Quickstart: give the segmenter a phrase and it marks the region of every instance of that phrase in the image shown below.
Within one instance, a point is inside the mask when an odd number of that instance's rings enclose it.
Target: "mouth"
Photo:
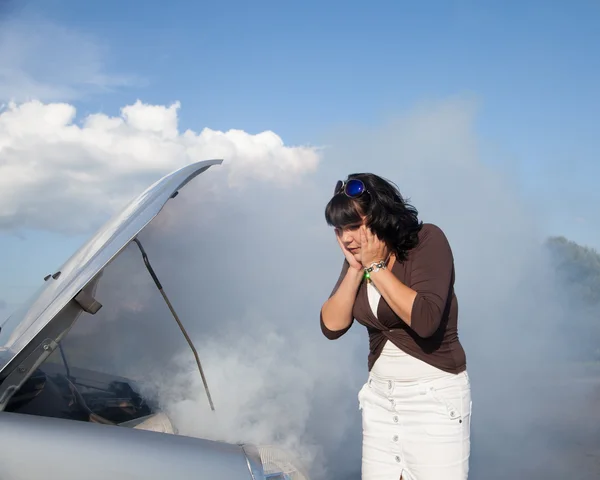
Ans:
[[[353,248],[348,248],[348,252],[349,251],[354,254],[355,252],[356,254],[359,250],[358,246]]]

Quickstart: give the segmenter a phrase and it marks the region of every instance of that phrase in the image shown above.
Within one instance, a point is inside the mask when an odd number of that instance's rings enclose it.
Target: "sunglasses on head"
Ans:
[[[366,188],[364,183],[358,179],[351,179],[346,182],[339,180],[336,185],[334,192],[334,196],[340,193],[343,193],[350,198],[356,198],[360,197],[363,193],[368,192]]]

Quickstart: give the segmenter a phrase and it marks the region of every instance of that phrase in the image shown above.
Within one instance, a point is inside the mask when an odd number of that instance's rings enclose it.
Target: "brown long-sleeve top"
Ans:
[[[347,328],[337,331],[330,330],[324,325],[322,317],[320,322],[323,335],[332,340],[339,338],[351,328],[354,319],[366,327],[369,335],[370,352],[368,358],[369,372],[382,351],[386,339],[408,354],[450,373],[460,373],[466,369],[466,355],[458,337],[458,306],[454,288],[455,276],[453,254],[447,238],[441,229],[435,225],[425,223],[420,231],[418,245],[408,252],[408,258],[402,262],[396,261],[390,270],[403,283],[417,292],[411,315],[411,326],[407,325],[390,307],[382,296],[375,316],[372,311],[368,299],[366,284],[364,280],[359,287],[353,309],[353,321]],[[336,292],[350,266],[345,260],[340,276],[331,294]]]

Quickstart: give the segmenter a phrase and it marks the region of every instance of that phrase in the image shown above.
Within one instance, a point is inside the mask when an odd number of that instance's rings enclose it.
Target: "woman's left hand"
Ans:
[[[374,263],[385,260],[388,254],[388,249],[384,242],[383,242],[367,227],[363,225],[361,228],[361,264],[366,268]]]

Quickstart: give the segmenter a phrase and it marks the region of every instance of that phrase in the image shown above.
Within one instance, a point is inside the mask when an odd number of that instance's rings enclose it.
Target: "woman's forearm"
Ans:
[[[412,320],[412,312],[417,292],[404,284],[388,269],[383,269],[370,274],[371,279],[377,289],[393,311],[399,317],[409,326],[411,326]]]
[[[332,331],[337,331],[345,329],[351,324],[353,319],[352,312],[358,289],[362,280],[364,271],[353,268],[349,268],[336,293],[329,298],[324,304],[321,310],[322,321],[326,328]]]

